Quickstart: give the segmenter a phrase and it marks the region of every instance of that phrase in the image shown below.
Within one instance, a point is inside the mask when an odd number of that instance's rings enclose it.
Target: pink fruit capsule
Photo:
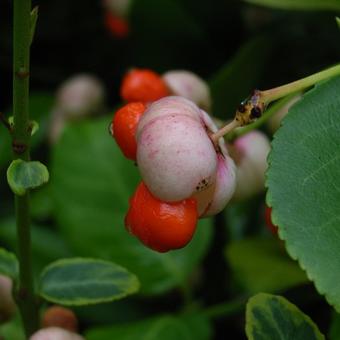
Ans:
[[[267,157],[270,150],[270,145],[269,140],[266,135],[259,131],[253,131],[236,139],[233,145],[235,156],[236,154],[235,161],[237,165],[237,183],[235,193],[233,199],[236,201],[246,199],[264,190],[265,174],[267,167]]]
[[[162,76],[169,89],[172,95],[181,96],[190,100],[203,109],[210,112],[211,104],[211,99],[210,90],[206,82],[198,76],[192,72],[183,70],[175,70],[167,72]]]
[[[153,195],[164,202],[175,202],[193,197],[197,200],[199,217],[206,211],[208,215],[217,212],[222,209],[233,193],[235,185],[234,167],[233,162],[228,155],[222,140],[218,148],[212,143],[209,134],[218,130],[209,116],[190,101],[181,97],[165,97],[152,104],[145,112],[138,125],[137,132],[137,162],[144,182]],[[228,169],[228,176],[220,176],[217,182],[218,166],[220,162]],[[225,195],[217,194],[221,187],[227,190]],[[213,204],[214,209],[209,214],[207,209]]]

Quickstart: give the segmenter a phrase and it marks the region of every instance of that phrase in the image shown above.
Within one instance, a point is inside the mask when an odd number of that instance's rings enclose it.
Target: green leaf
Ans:
[[[304,283],[308,281],[305,273],[301,270],[297,264],[288,257],[281,244],[275,239],[253,238],[232,242],[226,249],[226,255],[236,280],[247,293],[255,294],[262,291],[269,292],[277,292]]]
[[[253,4],[270,7],[282,9],[287,10],[321,10],[340,11],[340,0],[244,0]]]
[[[338,250],[340,242],[340,211],[339,207],[340,195],[340,182],[339,178],[340,160],[339,146],[340,142],[340,123],[339,119],[340,101],[340,77],[325,82],[306,94],[289,112],[275,136],[269,158],[269,167],[266,184],[268,188],[267,203],[273,208],[272,213],[273,223],[279,226],[279,236],[286,241],[287,250],[291,256],[299,261],[301,267],[306,270],[308,277],[314,281],[319,292],[326,295],[327,300],[340,312],[340,287],[338,283],[340,279],[340,255]]]
[[[28,162],[18,159],[12,162],[9,167],[7,171],[7,179],[8,183],[12,190],[15,194],[21,196],[25,194],[27,190],[37,188],[48,182],[49,178],[49,174],[46,166],[41,163],[37,161],[32,161]]]
[[[34,37],[36,25],[38,17],[38,6],[35,6],[31,12],[30,15],[30,44],[32,44]]]
[[[79,306],[114,301],[122,298],[138,291],[139,287],[139,283],[137,277],[123,268],[113,263],[106,261],[94,259],[76,258],[59,260],[47,266],[41,275],[39,286],[39,294],[48,301],[64,305],[68,305]]]
[[[261,293],[254,296],[248,301],[246,313],[246,333],[249,340],[272,340],[276,339],[285,340],[324,340],[325,338],[320,332],[312,320],[298,309],[295,305],[291,303],[283,297]]]
[[[0,274],[2,274],[11,277],[12,279],[16,279],[18,274],[18,261],[16,257],[13,253],[9,252],[2,248],[0,248]]]
[[[235,112],[241,101],[245,99],[257,85],[262,74],[266,66],[271,50],[271,40],[267,37],[261,36],[249,41],[238,50],[235,56],[214,75],[209,82],[212,98],[214,115],[222,118],[233,117]]]
[[[51,189],[58,224],[64,236],[78,255],[96,257],[112,261],[125,267],[137,275],[141,283],[141,291],[145,294],[151,294],[162,293],[184,282],[200,261],[209,247],[212,232],[210,219],[200,221],[197,232],[188,246],[183,249],[163,254],[158,253],[147,248],[127,232],[124,226],[124,217],[127,211],[129,198],[133,195],[139,179],[138,169],[129,161],[122,156],[121,152],[107,132],[110,118],[106,118],[96,121],[84,122],[66,127],[65,131],[60,141],[56,146],[53,155]]]
[[[340,28],[340,18],[338,17],[336,17],[336,22],[339,28]]]
[[[138,340],[156,340],[160,339],[165,340],[171,340],[175,339],[184,340],[189,340],[193,339],[198,340],[207,340],[212,338],[212,333],[211,326],[208,320],[199,314],[190,314],[179,317],[168,315],[160,316],[140,321],[128,323],[122,323],[115,325],[95,328],[88,331],[86,335],[86,340],[103,340],[112,339],[127,340],[131,339]]]

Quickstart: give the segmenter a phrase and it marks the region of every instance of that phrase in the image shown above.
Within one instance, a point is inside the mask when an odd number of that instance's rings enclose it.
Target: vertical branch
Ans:
[[[29,111],[28,107],[29,101],[29,52],[31,37],[30,18],[31,0],[14,0],[13,58],[13,101],[14,123],[12,134],[13,159],[19,158],[28,161],[30,158],[30,147]],[[34,285],[32,273],[31,256],[30,213],[29,212],[29,195],[28,193],[23,196],[15,196],[15,206],[17,230],[19,269],[19,280],[16,295],[18,305],[25,329],[26,336],[29,337],[38,327],[38,312],[36,299],[34,291]]]

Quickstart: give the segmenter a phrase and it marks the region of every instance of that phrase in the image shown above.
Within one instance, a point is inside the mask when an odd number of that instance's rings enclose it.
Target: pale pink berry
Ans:
[[[147,124],[156,119],[167,116],[172,115],[172,116],[183,115],[190,117],[198,122],[201,122],[201,110],[192,102],[186,99],[176,96],[168,96],[156,101],[152,103],[152,107],[148,106],[148,110],[144,112],[142,119],[139,121],[137,129],[137,137]]]
[[[2,275],[0,275],[0,324],[7,321],[14,315],[16,308],[16,307],[12,294],[12,281],[9,277]]]
[[[66,119],[63,114],[63,111],[58,110],[54,109],[51,114],[51,117],[49,125],[49,129],[48,138],[51,145],[55,144],[59,139],[65,127],[66,123]]]
[[[210,215],[222,209],[233,193],[235,184],[234,163],[228,155],[222,138],[219,142],[219,146],[215,148],[208,134],[217,131],[216,127],[208,114],[201,110],[193,102],[181,97],[165,97],[153,103],[145,112],[138,125],[137,134],[137,162],[144,182],[153,195],[164,202],[174,202],[192,197],[196,198],[198,205],[198,212],[201,217],[205,213]],[[228,176],[221,175],[220,166],[228,169]],[[222,188],[226,191],[222,194],[218,191]]]
[[[233,145],[233,153],[237,168],[237,181],[235,193],[233,199],[236,200],[243,200],[263,191],[264,190],[265,176],[265,172],[267,168],[267,157],[270,150],[270,143],[268,137],[260,131],[253,131],[236,139]]]
[[[282,120],[287,114],[290,109],[295,103],[301,99],[301,94],[297,95],[292,98],[287,103],[271,116],[267,123],[268,128],[271,133],[275,133],[275,132],[280,126]]]
[[[196,192],[205,189],[214,183],[217,165],[217,158],[216,153],[212,144],[202,125],[193,119],[184,115],[174,116],[170,115],[155,120],[148,124],[139,136],[137,144],[137,162],[141,172],[144,181],[152,193],[161,200],[169,202],[182,200],[187,198]]]
[[[64,128],[67,121],[72,120],[79,120],[91,115],[99,113],[102,109],[104,105],[104,88],[101,82],[96,78],[92,76],[84,74],[80,74],[69,79],[64,82],[57,91],[55,106],[51,114],[51,117],[49,125],[49,140],[51,144],[55,144],[58,140]]]
[[[206,111],[210,111],[211,107],[211,99],[210,90],[206,82],[198,76],[190,71],[180,70],[176,70],[172,71],[168,71],[162,76],[172,95],[181,96],[190,100]]]
[[[61,328],[55,327],[48,327],[50,328],[45,328],[40,330],[33,334],[30,338],[30,340],[85,340],[83,337],[75,333],[71,332],[68,331]]]
[[[81,74],[73,77],[64,82],[58,90],[56,97],[56,107],[58,111],[69,119],[76,119],[98,112],[102,107],[104,99],[104,89],[102,83],[96,78],[90,75]]]

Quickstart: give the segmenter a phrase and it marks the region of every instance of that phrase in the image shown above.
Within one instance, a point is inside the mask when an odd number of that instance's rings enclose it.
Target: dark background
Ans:
[[[267,87],[289,81],[337,62],[340,52],[340,48],[336,41],[339,37],[333,13],[283,11],[267,9],[249,5],[240,1],[216,0],[208,2],[200,0],[136,0],[129,14],[131,33],[127,39],[115,39],[104,25],[104,10],[100,1],[86,0],[49,0],[40,2],[33,0],[33,5],[39,5],[39,17],[34,41],[31,52],[31,90],[54,90],[65,78],[80,72],[89,72],[95,74],[104,81],[109,93],[108,100],[111,105],[117,102],[119,85],[123,73],[131,66],[147,67],[160,72],[178,68],[191,70],[208,79],[220,69],[237,51],[242,44],[256,36],[265,35],[270,38],[270,56],[265,69],[256,85]],[[1,31],[0,44],[0,64],[1,80],[0,106],[2,110],[10,104],[11,92],[11,43],[12,1],[2,0],[0,10],[0,27]],[[247,77],[247,74],[239,73],[238,78]]]

